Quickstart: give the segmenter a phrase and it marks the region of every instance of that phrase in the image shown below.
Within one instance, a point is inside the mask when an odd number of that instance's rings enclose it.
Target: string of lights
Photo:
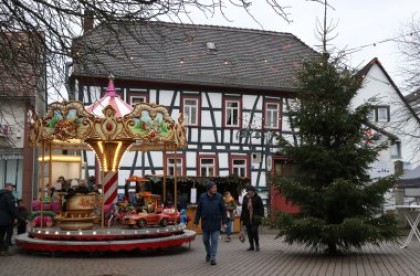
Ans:
[[[420,34],[420,29],[419,31],[415,31],[404,34],[397,36],[389,38],[367,44],[362,45],[347,49],[347,50],[344,51],[348,54],[351,54],[362,50],[369,47],[375,47],[378,45],[390,42],[392,42],[403,41],[400,39],[404,38],[411,37],[415,34]]]

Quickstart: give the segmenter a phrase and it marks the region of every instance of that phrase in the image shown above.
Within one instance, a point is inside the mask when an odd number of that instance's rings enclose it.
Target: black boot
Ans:
[[[254,244],[251,240],[250,243],[250,247],[246,250],[249,251],[254,251]]]

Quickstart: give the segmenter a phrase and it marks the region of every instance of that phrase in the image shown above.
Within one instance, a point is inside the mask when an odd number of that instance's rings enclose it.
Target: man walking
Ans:
[[[13,196],[12,192],[15,187],[16,186],[10,183],[6,183],[4,189],[0,191],[0,251],[0,256],[9,256],[14,255],[8,251],[9,245],[8,239],[4,236],[14,230],[13,229],[13,222],[15,218],[21,221],[25,221],[27,224],[27,220],[21,216],[18,212],[16,208],[14,196]]]
[[[207,192],[202,194],[201,195],[199,200],[194,222],[196,228],[201,218],[202,236],[206,251],[206,262],[210,262],[211,265],[216,265],[216,257],[222,222],[226,224],[227,220],[225,206],[223,199],[221,194],[217,192],[217,184],[209,180],[206,184],[206,188]]]
[[[255,192],[255,188],[251,186],[246,188],[247,194],[244,196],[242,204],[241,221],[242,225],[246,226],[250,247],[246,250],[251,251],[260,251],[259,236],[258,230],[259,226],[262,222],[264,215],[264,208],[262,200],[260,196]],[[255,241],[255,246],[253,245]]]

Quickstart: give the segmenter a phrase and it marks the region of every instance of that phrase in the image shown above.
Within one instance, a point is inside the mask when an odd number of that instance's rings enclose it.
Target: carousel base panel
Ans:
[[[185,226],[170,226],[166,227],[139,229],[109,228],[87,230],[75,231],[64,231],[57,228],[33,228],[27,233],[16,236],[16,245],[20,248],[27,251],[48,252],[105,252],[109,251],[114,252],[140,250],[153,250],[174,247],[189,243],[195,239],[196,232],[185,229]]]

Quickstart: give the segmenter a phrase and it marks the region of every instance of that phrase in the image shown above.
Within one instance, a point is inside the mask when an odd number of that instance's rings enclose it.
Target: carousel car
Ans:
[[[176,211],[175,208],[164,208],[162,211],[162,213],[166,214],[171,217],[171,219],[169,223],[170,225],[172,222],[172,225],[175,221],[180,224],[181,218],[180,212]]]
[[[126,215],[123,220],[123,224],[128,225],[136,225],[141,228],[146,226],[159,225],[164,227],[168,225],[169,224],[174,223],[174,218],[169,215],[165,213],[151,213],[141,212],[139,213]]]

